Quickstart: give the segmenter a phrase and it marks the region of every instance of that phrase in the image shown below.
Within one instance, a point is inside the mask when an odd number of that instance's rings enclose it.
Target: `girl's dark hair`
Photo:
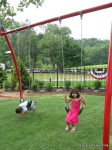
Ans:
[[[72,93],[76,93],[77,94],[77,98],[81,97],[80,96],[80,94],[78,90],[74,88],[74,89],[71,90],[69,97],[72,98],[73,98]]]
[[[22,113],[22,109],[23,108],[19,107],[17,108],[16,108],[15,112],[18,113]]]

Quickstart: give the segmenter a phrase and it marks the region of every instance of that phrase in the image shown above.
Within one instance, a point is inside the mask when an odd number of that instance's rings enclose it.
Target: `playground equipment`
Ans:
[[[109,4],[103,4],[105,5],[98,6],[75,12],[58,17],[53,18],[46,20],[33,24],[19,28],[9,31],[5,31],[2,25],[0,27],[0,35],[5,37],[6,40],[11,52],[12,57],[14,61],[15,66],[18,78],[19,86],[20,95],[20,99],[24,99],[23,98],[22,83],[21,82],[20,73],[18,65],[16,60],[16,56],[15,56],[13,48],[8,37],[8,34],[29,28],[45,24],[47,23],[56,21],[60,19],[66,19],[72,17],[77,16],[81,14],[84,14],[100,10],[112,7],[112,3],[107,3]],[[110,127],[110,117],[111,103],[112,89],[111,91],[112,83],[112,75],[111,77],[112,71],[112,39],[112,29],[111,29],[110,46],[109,50],[108,63],[107,80],[106,90],[105,103],[104,116],[104,120],[103,137],[103,144],[102,146],[103,150],[109,150],[110,145],[109,141]]]

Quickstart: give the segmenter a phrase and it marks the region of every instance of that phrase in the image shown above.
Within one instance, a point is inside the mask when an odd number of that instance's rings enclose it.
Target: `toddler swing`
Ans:
[[[28,46],[29,44],[28,49],[28,55],[29,69],[29,98],[27,106],[27,108],[30,108],[31,105],[33,101],[32,101],[30,93],[31,89],[31,81],[30,77],[31,67],[31,43],[30,45],[31,41],[31,35],[29,33],[28,39],[29,37]],[[30,32],[30,27],[28,28],[29,30]]]
[[[29,65],[28,63],[29,68],[29,72],[30,74],[31,68],[31,59],[30,61],[31,54],[30,56],[31,48],[30,44],[31,42],[31,36],[29,33],[28,38],[28,61]],[[28,101],[27,108],[29,108],[31,106],[32,102],[31,96],[29,92],[28,91],[29,95],[29,100]],[[28,78],[29,82],[28,88],[30,92],[31,89],[31,81],[30,76],[29,74],[29,79]],[[20,54],[18,46],[18,37],[17,39],[17,43],[18,53],[18,57],[21,57],[20,56]],[[24,99],[20,99],[20,103],[24,102]],[[28,28],[29,30],[30,32],[30,28]],[[20,59],[20,58],[19,58],[19,59]]]

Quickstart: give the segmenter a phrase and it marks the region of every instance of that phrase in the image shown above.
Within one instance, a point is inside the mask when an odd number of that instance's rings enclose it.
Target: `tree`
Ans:
[[[107,40],[101,40],[94,38],[90,38],[92,39],[82,39],[82,45],[84,54],[83,55],[83,65],[94,65],[103,64],[107,64],[108,53],[109,45],[109,41]]]
[[[80,52],[80,46],[74,42],[74,39],[70,37],[71,31],[68,27],[65,27],[59,28],[58,25],[54,24],[50,24],[46,27],[44,37],[42,38],[40,42],[40,46],[41,52],[42,52],[44,56],[46,56],[50,58],[50,62],[52,65],[54,69],[56,65],[59,69],[63,70],[63,60],[65,64],[65,67],[70,67],[74,65],[79,64]],[[75,61],[72,61],[72,59],[74,60],[75,58]]]
[[[18,57],[23,61],[24,61],[26,67],[29,68],[29,67],[32,68],[36,68],[36,66],[41,58],[40,57],[39,49],[38,44],[39,39],[41,39],[40,35],[37,35],[36,31],[32,28],[30,28],[25,30],[17,32],[16,32],[12,34],[9,35],[10,40],[14,50],[16,57]],[[21,23],[21,24],[17,22],[13,21],[13,28],[17,28],[23,26],[25,26],[29,24],[29,20],[25,20],[27,21],[25,23]],[[30,67],[29,64],[29,58],[30,60]]]
[[[12,17],[16,15],[17,11],[23,11],[24,9],[25,8],[26,8],[31,4],[35,5],[37,7],[41,6],[44,1],[45,0],[20,0],[17,9],[16,7],[16,11],[12,5],[11,7],[11,4],[7,1],[9,0],[1,0],[0,3],[0,24],[5,25],[3,26],[7,27],[12,24]]]
[[[81,65],[81,49],[79,43],[74,40],[73,38],[67,37],[63,40],[65,40],[64,43],[64,66],[67,68],[72,67],[76,67]]]
[[[18,60],[19,67],[21,76],[21,80],[23,89],[26,88],[30,87],[29,86],[30,83],[31,85],[31,79],[27,71],[23,61],[22,60]],[[12,73],[11,87],[13,89],[16,87],[18,82],[17,75],[15,68],[14,69]]]
[[[59,65],[56,63],[60,62],[60,58],[61,46],[60,34],[59,27],[55,24],[50,24],[46,26],[45,31],[43,38],[39,41],[39,45],[41,50],[41,52],[44,57],[48,57],[50,60],[50,62],[48,63],[52,64],[53,68],[55,68],[55,65]]]
[[[4,37],[2,35],[0,38],[0,62],[5,63],[7,59],[8,61],[9,59],[8,64],[10,64],[10,61],[9,56],[6,55],[5,52],[8,51],[8,46]]]

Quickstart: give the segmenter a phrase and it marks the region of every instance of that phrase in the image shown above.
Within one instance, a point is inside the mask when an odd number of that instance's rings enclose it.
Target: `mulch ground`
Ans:
[[[0,100],[4,100],[18,98],[20,97],[19,92],[0,92]],[[54,92],[46,93],[48,92],[44,93],[37,93],[35,92],[31,93],[27,93],[23,92],[23,97],[29,97],[36,96],[40,96],[55,95],[63,95],[66,93],[65,92],[61,93],[63,92]],[[106,94],[104,92],[100,92],[96,93],[92,92],[84,92],[80,94],[85,95],[94,95],[103,96]],[[69,93],[70,92],[66,92],[68,95]]]

